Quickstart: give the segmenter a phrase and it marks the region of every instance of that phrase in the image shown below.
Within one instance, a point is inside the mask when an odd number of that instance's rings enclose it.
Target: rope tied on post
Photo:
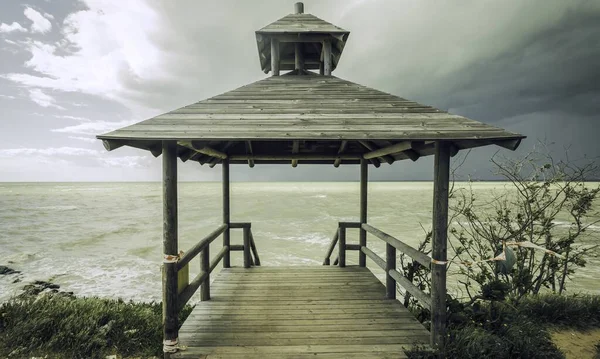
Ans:
[[[179,340],[180,339],[176,338],[172,340],[163,340],[163,352],[166,353],[175,353],[180,350],[182,350],[182,351],[187,349],[187,346],[180,346],[179,344]]]
[[[181,251],[176,255],[163,254],[163,263],[166,264],[173,263],[177,263],[181,258],[184,254],[184,253],[185,252]]]

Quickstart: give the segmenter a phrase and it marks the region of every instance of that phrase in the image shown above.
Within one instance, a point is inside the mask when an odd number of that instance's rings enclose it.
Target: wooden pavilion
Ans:
[[[99,136],[107,150],[130,146],[150,151],[156,157],[163,155],[164,217],[163,304],[165,357],[231,357],[349,357],[400,357],[407,346],[429,337],[432,346],[444,345],[446,317],[446,268],[449,172],[450,160],[459,150],[495,144],[514,151],[524,136],[433,108],[339,78],[332,75],[340,60],[349,32],[304,12],[302,3],[296,3],[295,12],[257,31],[256,38],[261,69],[273,76],[228,92]],[[257,267],[260,263],[250,224],[230,222],[230,164],[246,164],[252,167],[262,163],[292,164],[360,165],[360,214],[357,222],[340,222],[322,267]],[[366,223],[368,167],[407,159],[414,161],[429,155],[434,155],[433,236],[431,257]],[[185,253],[180,253],[178,244],[177,159],[222,166],[223,184],[223,224]],[[417,288],[396,269],[397,249],[431,271],[432,287],[430,295]],[[396,300],[396,285],[400,285],[432,311],[430,335]],[[179,330],[178,313],[199,287],[202,301]],[[201,271],[191,282],[178,285],[178,279],[187,269],[187,263],[200,254]],[[367,233],[386,242],[386,259],[382,258],[367,247]],[[385,288],[366,267],[367,256],[386,272]],[[243,268],[231,268],[230,251],[243,251]],[[223,246],[214,259],[210,261],[209,244],[222,235]],[[243,229],[243,245],[230,244],[231,229]],[[346,231],[349,227],[359,229],[359,243],[346,243]],[[346,251],[358,251],[358,266],[346,266]],[[223,260],[223,269],[214,282],[211,301],[210,274]],[[330,257],[337,243],[338,249],[337,267],[330,266]]]

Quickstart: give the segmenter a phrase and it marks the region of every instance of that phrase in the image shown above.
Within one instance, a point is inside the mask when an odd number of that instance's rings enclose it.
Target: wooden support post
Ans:
[[[279,76],[280,74],[280,59],[279,42],[277,39],[271,38],[271,63],[272,75],[275,76]]]
[[[387,242],[386,244],[386,298],[391,299],[396,299],[396,280],[390,275],[390,271],[396,269],[396,248]]]
[[[332,44],[330,40],[327,40],[323,41],[323,51],[324,71],[324,75],[327,76],[331,76],[332,70]]]
[[[223,234],[223,246],[230,248],[230,227],[229,229],[230,222],[230,186],[229,163],[229,159],[224,159],[222,165],[222,171],[223,201],[223,223],[228,225]],[[230,268],[230,250],[225,255],[223,259],[223,268]]]
[[[345,267],[346,265],[346,260],[345,262],[346,256],[346,227],[342,226],[339,226],[338,245],[339,252],[338,257],[338,263],[340,267]]]
[[[368,165],[367,160],[361,158],[360,167],[360,215],[359,222],[362,224],[367,223],[368,191]],[[365,230],[361,227],[359,233],[359,246],[367,246],[367,234]],[[366,267],[366,255],[361,251],[359,251],[359,267]]]
[[[438,261],[447,261],[447,256],[448,202],[449,190],[450,156],[450,147],[448,142],[438,141],[435,145],[434,172],[433,219],[432,258]],[[441,348],[445,345],[446,325],[446,265],[433,263],[431,270],[432,279],[431,296],[431,345],[435,348]]]
[[[299,75],[303,71],[305,66],[304,61],[303,47],[303,43],[297,42],[295,44],[295,70],[297,70]]]
[[[251,264],[250,257],[250,252],[251,248],[250,241],[250,227],[244,227],[243,230],[243,247],[244,245],[243,254],[243,262],[244,268],[250,268]]]
[[[210,300],[210,244],[202,250],[200,257],[200,269],[201,273],[203,272],[207,274],[204,280],[201,285],[201,301],[205,301]]]
[[[163,141],[162,145],[163,165],[163,251],[164,255],[163,272],[163,335],[165,348],[176,345],[178,341],[178,286],[177,263],[173,258],[177,258],[178,254],[178,213],[177,190],[177,143],[174,141]],[[169,353],[165,352],[165,357],[169,358]]]

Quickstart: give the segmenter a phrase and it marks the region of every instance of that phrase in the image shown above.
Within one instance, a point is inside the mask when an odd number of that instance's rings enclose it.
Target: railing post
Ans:
[[[178,255],[178,213],[177,190],[177,145],[175,141],[163,141],[162,145],[163,167],[163,251],[164,255],[163,266],[163,302],[162,306],[163,312],[163,350],[165,354],[165,358],[169,358],[171,353],[175,353],[178,342],[178,284],[177,263],[176,259]]]
[[[206,301],[210,300],[210,272],[209,274],[210,268],[210,245],[208,245],[201,251],[200,262],[200,271],[206,273],[207,273],[205,280],[201,283],[201,301]]]
[[[448,202],[449,190],[450,147],[448,142],[438,141],[435,145],[434,170],[433,220],[432,255],[432,259],[438,261],[447,261],[447,255]],[[437,264],[433,262],[431,269],[432,282],[431,291],[431,345],[435,348],[441,348],[445,345],[446,325],[446,264]]]
[[[391,299],[396,299],[396,282],[394,278],[389,274],[390,270],[396,270],[396,248],[390,244],[386,242],[386,298]]]
[[[251,264],[250,257],[250,227],[246,226],[243,229],[243,262],[244,268],[250,268]]]
[[[361,158],[360,165],[360,221],[361,225],[367,222],[367,205],[368,173],[368,165],[367,160]],[[361,227],[359,230],[359,244],[361,247],[367,245],[367,234],[365,230]],[[359,251],[359,267],[366,267],[366,255],[361,251]]]
[[[339,227],[338,243],[339,253],[338,257],[339,263],[339,267],[345,267],[346,265],[346,227],[341,225]]]
[[[223,246],[230,247],[230,227],[229,229],[230,221],[230,187],[229,164],[229,159],[224,159],[222,165],[222,174],[223,196],[223,223],[228,225],[228,227],[223,234]],[[223,268],[230,268],[230,251],[228,251],[223,258]]]

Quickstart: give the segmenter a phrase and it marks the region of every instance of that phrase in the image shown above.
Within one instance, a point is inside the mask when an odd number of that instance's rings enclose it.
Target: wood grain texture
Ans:
[[[246,269],[237,267],[222,270],[212,284],[212,300],[198,304],[180,329],[179,338],[182,345],[187,346],[187,350],[173,354],[174,358],[405,358],[405,350],[415,345],[426,345],[429,339],[429,333],[399,301],[386,299],[385,287],[368,269],[356,266],[345,267],[301,266],[295,267],[254,267]]]
[[[157,152],[161,140],[176,140],[185,143],[193,141],[195,148],[225,148],[225,144],[232,143],[218,156],[240,158],[230,163],[254,163],[283,161],[280,156],[290,156],[294,141],[313,145],[301,145],[296,154],[300,156],[314,156],[322,159],[299,161],[297,163],[359,163],[355,161],[336,158],[338,154],[360,157],[389,155],[388,162],[431,155],[435,152],[433,146],[425,145],[426,141],[446,140],[456,144],[456,149],[465,149],[492,144],[496,144],[513,149],[524,136],[414,102],[333,76],[324,76],[308,73],[302,76],[292,75],[273,76],[237,89],[97,137],[111,142],[110,150],[124,144]],[[185,159],[214,164],[214,159],[206,156],[190,156],[189,149],[179,146],[178,156]],[[358,143],[386,143],[385,150],[374,153]]]

